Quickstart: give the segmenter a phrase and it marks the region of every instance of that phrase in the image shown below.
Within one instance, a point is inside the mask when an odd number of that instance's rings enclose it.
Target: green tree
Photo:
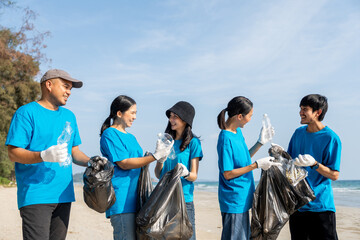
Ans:
[[[39,66],[42,61],[47,61],[46,57],[40,52],[46,47],[43,43],[45,38],[49,36],[49,32],[40,33],[36,31],[32,22],[36,18],[36,14],[28,8],[22,9],[16,6],[14,2],[10,1],[0,0],[0,9],[8,8],[16,8],[21,9],[24,13],[23,23],[18,30],[13,30],[7,27],[0,25],[0,117],[0,177],[14,180],[14,164],[9,160],[7,152],[7,147],[4,145],[12,116],[17,109],[21,106],[39,98],[40,90],[39,83],[34,80],[39,71]]]

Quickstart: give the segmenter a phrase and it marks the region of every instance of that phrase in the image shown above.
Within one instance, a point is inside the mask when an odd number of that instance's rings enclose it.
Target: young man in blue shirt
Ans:
[[[296,165],[305,167],[308,172],[307,180],[309,184],[313,189],[315,193],[316,199],[301,208],[291,216],[289,221],[292,240],[314,239],[338,239],[336,229],[335,207],[331,182],[337,180],[339,176],[341,153],[341,142],[339,137],[328,127],[322,123],[328,107],[327,97],[317,94],[311,94],[304,97],[300,103],[300,110],[301,124],[307,125],[297,128],[289,143],[288,152],[294,160]]]
[[[46,72],[40,81],[42,97],[38,102],[32,102],[20,107],[13,116],[7,137],[6,143],[10,160],[15,162],[15,170],[18,192],[18,206],[22,220],[23,239],[65,239],[70,215],[71,202],[75,201],[72,173],[72,162],[85,167],[90,158],[78,149],[81,142],[75,116],[71,111],[62,107],[66,104],[73,87],[78,88],[82,87],[83,83],[73,78],[64,70],[53,69]],[[58,140],[66,125],[71,127],[66,143],[59,144]]]

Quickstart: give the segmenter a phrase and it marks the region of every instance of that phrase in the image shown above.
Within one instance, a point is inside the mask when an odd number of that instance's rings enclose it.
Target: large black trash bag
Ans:
[[[275,161],[281,162],[283,166],[277,167],[272,167],[268,170],[263,172],[255,192],[252,208],[251,231],[251,239],[262,240],[273,240],[277,238],[282,228],[286,223],[291,215],[298,209],[315,199],[315,196],[313,191],[305,179],[307,172],[301,168],[293,165],[290,155],[278,146],[274,146],[269,149],[269,155],[275,157]]]
[[[138,199],[137,204],[137,212],[141,209],[147,200],[150,196],[154,188],[152,183],[149,171],[149,165],[147,165],[142,167],[141,166],[141,171],[139,176],[137,188]]]
[[[150,196],[153,190],[153,187],[149,171],[149,165],[148,165],[141,167],[141,170],[138,182],[137,189],[138,196],[137,201],[137,212],[139,212],[141,208],[145,205],[145,203]],[[137,226],[136,232],[137,240],[148,240],[152,239],[152,238],[148,236]]]
[[[100,213],[104,212],[108,209],[115,203],[116,199],[114,189],[111,181],[114,171],[114,167],[112,163],[105,158],[102,158],[98,156],[93,156],[95,157],[90,158],[89,165],[86,169],[83,175],[83,180],[84,184],[83,189],[84,200],[87,205],[92,209]]]
[[[174,169],[166,173],[161,179],[146,202],[137,215],[136,222],[139,229],[148,236],[157,239],[184,239],[182,240],[188,239],[192,236],[193,232],[192,226],[188,218],[181,182],[180,175],[183,170],[181,166],[177,164]]]

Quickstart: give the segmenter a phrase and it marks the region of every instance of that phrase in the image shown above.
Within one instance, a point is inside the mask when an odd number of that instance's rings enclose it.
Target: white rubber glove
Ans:
[[[304,155],[299,154],[299,156],[298,157],[294,159],[294,164],[298,166],[302,166],[304,167],[311,166],[315,165],[316,161],[312,156],[308,154],[304,154]]]
[[[154,158],[160,163],[162,163],[166,161],[168,155],[170,154],[172,146],[173,146],[174,142],[174,141],[168,146],[165,145],[162,141],[158,139],[156,144],[156,148],[154,153],[153,154]]]
[[[185,177],[185,178],[189,176],[190,174],[190,173],[186,166],[181,163],[179,163],[180,167],[183,169],[181,175],[180,173],[180,177]]]
[[[256,161],[256,162],[258,166],[258,168],[260,168],[264,170],[264,171],[268,170],[271,166],[281,166],[281,163],[273,162],[274,158],[275,157],[266,157],[262,158]]]
[[[260,133],[259,137],[258,142],[263,145],[272,139],[272,138],[275,134],[275,131],[273,127],[267,128],[262,127]]]
[[[68,144],[66,143],[62,143],[64,144],[54,145],[43,151],[41,151],[40,156],[44,162],[65,162],[67,158],[68,153],[68,149],[67,148]]]

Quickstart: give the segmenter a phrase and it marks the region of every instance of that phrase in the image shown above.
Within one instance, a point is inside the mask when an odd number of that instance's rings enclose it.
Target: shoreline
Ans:
[[[105,214],[98,213],[91,209],[84,203],[83,198],[82,186],[75,184],[75,193],[76,201],[72,205],[70,220],[67,238],[69,240],[102,239],[112,239],[112,227],[109,220],[105,218]],[[222,227],[221,216],[217,197],[217,193],[195,190],[194,196],[194,200],[196,215],[196,229],[197,239],[202,240],[215,240],[220,239]],[[0,221],[3,230],[0,233],[0,240],[22,239],[21,220],[17,207],[16,196],[16,187],[4,187],[0,186],[0,200],[3,204],[0,211],[1,214]],[[337,230],[339,239],[355,240],[360,238],[360,208],[341,206],[336,206]],[[291,239],[287,223],[281,231],[278,238],[280,240],[286,240]]]

